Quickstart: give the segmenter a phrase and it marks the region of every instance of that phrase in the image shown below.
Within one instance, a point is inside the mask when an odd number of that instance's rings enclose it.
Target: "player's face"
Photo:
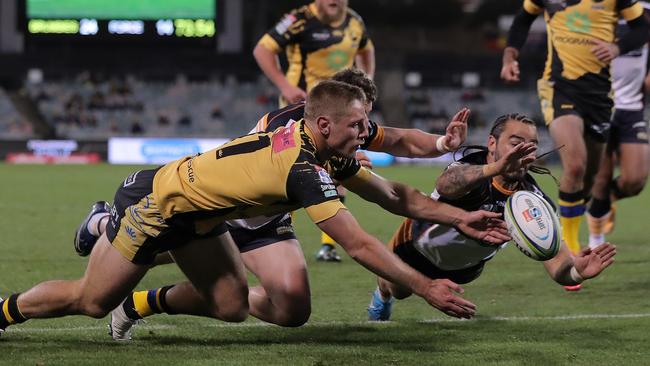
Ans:
[[[332,122],[330,133],[327,139],[329,148],[337,155],[348,157],[354,157],[356,152],[368,136],[368,121],[365,109],[365,105],[361,101],[355,100],[350,105],[346,113],[342,115],[337,119]]]
[[[495,150],[495,160],[497,160],[504,156],[515,148],[518,144],[532,142],[537,145],[538,141],[538,137],[536,127],[533,125],[514,120],[511,120],[506,123],[505,127],[496,143]],[[523,168],[516,172],[504,175],[505,181],[516,181],[522,179],[528,171]]]
[[[316,5],[320,14],[323,16],[323,20],[326,22],[339,21],[344,15],[348,4],[348,0],[316,0]]]

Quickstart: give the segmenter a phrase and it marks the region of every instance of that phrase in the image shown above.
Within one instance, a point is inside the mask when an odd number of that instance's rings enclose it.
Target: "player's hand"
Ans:
[[[620,51],[619,47],[614,43],[610,43],[597,39],[593,41],[594,47],[591,48],[591,52],[602,62],[606,63],[610,63],[613,59],[620,55]]]
[[[518,61],[513,60],[508,62],[504,62],[502,67],[500,77],[507,83],[515,83],[520,81],[520,71]]]
[[[475,314],[477,306],[459,296],[464,292],[463,288],[457,284],[447,279],[430,280],[427,287],[421,296],[432,306],[448,315],[453,317],[471,319]]]
[[[574,266],[578,273],[585,279],[593,278],[601,273],[606,268],[614,262],[614,257],[616,254],[616,246],[608,242],[600,245],[594,249],[586,248],[580,251],[574,259]]]
[[[465,141],[467,137],[468,124],[468,120],[471,112],[469,108],[464,107],[455,114],[452,120],[447,127],[444,137],[444,147],[449,151],[456,151]]]
[[[527,170],[529,165],[535,161],[536,157],[534,155],[537,149],[537,145],[531,142],[527,143],[522,142],[498,160],[496,161],[498,174],[501,175],[509,173],[514,173],[520,170]]]
[[[457,229],[461,231],[464,234],[475,239],[491,244],[499,245],[511,240],[506,224],[501,218],[501,214],[482,210],[477,211],[473,211],[465,213],[460,222],[455,225]]]
[[[371,159],[362,151],[357,151],[355,154],[355,158],[361,165],[362,166],[368,169],[372,169],[373,168]]]
[[[297,103],[306,99],[306,92],[300,88],[296,86],[291,85],[287,85],[280,90],[282,95],[287,101],[290,105],[291,104]]]

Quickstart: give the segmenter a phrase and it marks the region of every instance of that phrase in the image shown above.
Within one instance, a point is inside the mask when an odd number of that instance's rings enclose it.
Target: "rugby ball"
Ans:
[[[504,217],[509,233],[518,249],[530,258],[541,261],[545,261],[555,257],[559,250],[561,243],[561,229],[558,218],[551,205],[546,199],[530,191],[517,191],[507,199],[506,204]]]

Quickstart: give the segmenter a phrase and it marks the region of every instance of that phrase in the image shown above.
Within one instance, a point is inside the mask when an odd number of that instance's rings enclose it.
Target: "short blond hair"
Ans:
[[[321,82],[314,87],[309,93],[306,100],[304,115],[305,119],[313,121],[319,116],[326,115],[337,117],[345,113],[346,110],[353,101],[358,100],[362,103],[366,102],[363,90],[359,87],[338,81],[327,80]]]

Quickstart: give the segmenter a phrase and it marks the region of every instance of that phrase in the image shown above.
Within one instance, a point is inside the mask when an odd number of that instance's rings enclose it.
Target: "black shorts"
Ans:
[[[639,111],[624,110],[620,109],[615,111],[611,125],[611,134],[609,142],[611,148],[615,148],[624,143],[641,144],[648,144],[648,122],[644,120],[643,110]]]
[[[292,239],[296,239],[295,233],[292,224],[291,216],[287,215],[282,215],[270,222],[256,229],[250,229],[235,227],[229,227],[228,229],[240,252],[243,253],[279,242]]]
[[[393,252],[404,262],[424,275],[431,279],[448,279],[459,284],[466,284],[478,278],[482,272],[484,267],[485,261],[471,267],[459,270],[442,270],[435,266],[429,259],[424,256],[413,246],[411,242],[408,242],[398,245],[393,248]]]
[[[219,236],[227,231],[225,223],[220,224],[207,234],[200,235],[191,230],[168,223],[162,216],[153,197],[152,192],[153,179],[158,169],[137,171],[125,179],[116,192],[109,222],[106,228],[107,237],[113,246],[132,263],[148,265],[152,263],[157,254],[183,246],[194,239]]]
[[[538,94],[544,119],[547,126],[558,117],[566,115],[577,115],[583,119],[585,128],[585,133],[599,142],[607,142],[609,137],[611,121],[614,103],[610,94],[605,92],[600,93],[580,91],[576,89],[561,86],[547,80],[540,79],[538,82]]]

